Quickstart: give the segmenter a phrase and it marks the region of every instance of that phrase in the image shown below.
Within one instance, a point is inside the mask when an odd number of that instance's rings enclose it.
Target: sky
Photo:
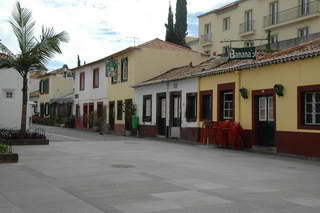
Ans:
[[[46,26],[53,27],[56,32],[66,31],[69,35],[70,41],[61,45],[62,54],[57,55],[46,65],[49,71],[62,67],[63,64],[67,64],[71,68],[75,67],[77,63],[77,55],[79,55],[82,63],[87,62],[88,63],[107,56],[126,48],[134,45],[134,41],[133,37],[136,37],[136,45],[156,38],[165,39],[165,24],[167,21],[169,2],[168,0],[20,0],[21,6],[32,10],[33,18],[36,22],[36,28],[35,35],[39,38],[41,26]],[[187,0],[188,14],[188,36],[198,36],[198,21],[197,16],[203,13],[222,6],[235,0]],[[0,0],[0,41],[15,53],[19,53],[17,42],[8,21],[16,0]],[[176,0],[170,0],[175,13],[175,8]]]

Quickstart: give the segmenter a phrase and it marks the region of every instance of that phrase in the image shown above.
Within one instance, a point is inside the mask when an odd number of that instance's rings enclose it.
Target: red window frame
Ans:
[[[300,86],[297,88],[298,106],[297,105],[298,113],[297,111],[298,117],[298,129],[318,130],[320,130],[320,126],[312,125],[305,124],[304,113],[305,110],[304,105],[304,93],[309,92],[320,91],[320,85],[310,85],[308,86]]]
[[[232,120],[230,121],[234,121],[235,119],[235,86],[236,86],[234,82],[230,82],[232,83],[218,84],[218,93],[217,116],[218,121],[222,121],[224,120],[223,115],[223,94],[226,92],[231,92],[233,93],[232,108]]]
[[[85,89],[85,72],[81,72],[83,73],[80,73],[80,91],[86,90]]]
[[[97,68],[93,70],[93,88],[99,88],[99,68]]]

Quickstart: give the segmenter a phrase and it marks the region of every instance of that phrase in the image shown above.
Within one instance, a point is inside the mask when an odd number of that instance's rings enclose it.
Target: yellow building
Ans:
[[[231,61],[216,68],[199,74],[199,91],[198,120],[208,120],[219,121],[228,120],[239,122],[245,131],[244,137],[247,143],[255,145],[268,146],[272,146],[276,147],[279,153],[284,153],[309,156],[314,157],[320,157],[320,74],[319,70],[320,62],[320,40],[317,40],[286,50],[264,56],[260,59],[254,60]],[[247,91],[248,97],[245,94]]]
[[[138,46],[128,48],[122,51],[107,57],[108,60],[114,61],[117,65],[116,76],[108,79],[107,86],[107,99],[108,103],[107,122],[110,130],[122,135],[125,134],[125,130],[131,130],[131,117],[135,110],[134,90],[132,86],[138,83],[142,82],[151,78],[174,67],[191,64],[196,65],[207,59],[207,56],[193,50],[157,39],[155,39]]]
[[[222,41],[238,40],[238,42],[233,42],[231,47],[257,46],[266,47],[267,40],[253,40],[256,39],[264,39],[268,38],[268,33],[270,30],[270,41],[273,49],[285,49],[307,41],[320,37],[320,0],[238,0],[223,7],[208,12],[199,16],[199,32],[200,40],[199,45],[196,49],[200,48],[204,53],[211,54],[222,54],[226,53],[231,43]]]
[[[65,97],[65,96],[73,94],[73,77],[69,74],[71,73],[65,73],[62,69],[58,69],[51,72],[42,75],[38,77],[39,81],[39,96],[38,101],[40,108],[40,109],[39,113],[41,117],[49,117],[54,118],[57,114],[57,109],[53,106],[52,101],[59,98]],[[70,116],[71,116],[72,111],[69,112]]]

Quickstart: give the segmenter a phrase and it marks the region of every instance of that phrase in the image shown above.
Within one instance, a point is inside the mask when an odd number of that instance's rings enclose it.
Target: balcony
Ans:
[[[252,34],[255,32],[255,20],[250,20],[252,21],[245,22],[240,24],[240,30],[239,34],[242,36],[244,36]]]
[[[297,21],[303,20],[309,18],[320,15],[320,0],[315,0],[315,1],[289,9],[281,11],[278,12],[278,13],[266,16],[264,16],[264,28],[268,28],[268,29]]]
[[[200,44],[203,46],[210,45],[212,42],[212,33],[208,33],[201,35],[200,40]]]

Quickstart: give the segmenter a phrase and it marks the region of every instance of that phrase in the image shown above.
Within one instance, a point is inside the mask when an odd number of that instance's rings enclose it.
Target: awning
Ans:
[[[50,104],[68,104],[68,103],[70,104],[74,102],[74,94],[73,93],[66,96],[59,98],[55,98],[50,100]]]

